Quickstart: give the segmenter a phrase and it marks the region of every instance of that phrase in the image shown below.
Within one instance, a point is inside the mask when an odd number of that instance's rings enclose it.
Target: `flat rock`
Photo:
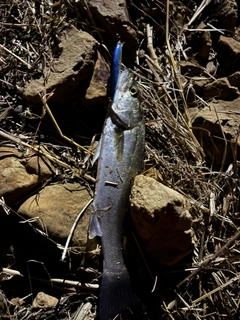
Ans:
[[[233,151],[236,145],[236,156],[238,160],[240,156],[240,146],[239,131],[240,115],[239,110],[240,98],[237,99],[232,101],[216,100],[209,103],[209,107],[203,108],[197,115],[193,123],[193,131],[203,148],[205,153],[211,161],[214,166],[218,169],[223,165],[223,168],[227,168],[234,158]],[[226,158],[224,155],[226,150]],[[224,140],[223,132],[225,136]]]
[[[136,228],[137,232],[141,238],[147,250],[154,260],[161,264],[172,265],[176,263],[188,254],[193,250],[193,241],[191,228],[192,218],[188,210],[189,208],[189,204],[185,197],[152,178],[140,175],[135,178],[131,194],[130,208],[130,212]]]
[[[203,93],[204,97],[209,98],[216,98],[226,100],[232,100],[238,97],[239,96],[239,92],[237,87],[231,86],[227,78],[219,78],[212,82],[207,84],[204,86]]]
[[[76,183],[72,184],[68,183],[60,186],[60,184],[48,186],[41,190],[38,194],[31,197],[24,202],[17,212],[26,218],[32,219],[35,218],[35,226],[47,233],[51,239],[64,245],[74,222],[78,215],[91,198],[86,188],[82,187]],[[71,246],[85,247],[87,239],[87,235],[90,213],[91,215],[91,208],[88,208],[82,216],[76,228],[71,242]]]
[[[85,32],[79,30],[72,26],[71,28],[61,34],[60,38],[61,42],[59,47],[63,50],[58,58],[53,58],[52,64],[52,68],[46,68],[44,71],[47,80],[46,85],[47,93],[54,92],[49,101],[63,104],[71,97],[73,92],[77,89],[81,81],[91,76],[97,56],[97,41],[92,36]],[[42,76],[40,79],[34,80],[27,84],[25,88],[20,89],[24,98],[35,104],[40,103],[39,93],[41,93],[44,89],[44,84],[45,80]]]
[[[48,160],[36,154],[31,154],[25,155],[14,148],[6,147],[0,147],[0,197],[4,197],[6,203],[10,206],[18,201],[29,192],[32,190],[45,179],[50,177],[54,172],[52,167]]]

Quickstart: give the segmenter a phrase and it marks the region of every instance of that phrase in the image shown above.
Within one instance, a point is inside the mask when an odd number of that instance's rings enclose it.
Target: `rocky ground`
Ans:
[[[240,99],[240,40],[239,2],[234,0],[182,1],[154,1],[64,0],[53,3],[49,1],[23,1],[11,0],[0,3],[0,25],[1,31],[0,54],[0,263],[1,269],[0,314],[2,319],[97,319],[97,310],[102,261],[101,246],[97,240],[89,241],[87,236],[97,165],[92,166],[92,158],[101,132],[109,95],[109,73],[113,49],[119,39],[123,42],[123,64],[135,73],[142,97],[146,120],[146,148],[143,174],[135,179],[130,199],[130,215],[125,229],[123,250],[135,291],[143,304],[142,319],[237,319],[239,314],[239,257],[240,243],[239,215]],[[118,319],[135,319],[132,313]]]

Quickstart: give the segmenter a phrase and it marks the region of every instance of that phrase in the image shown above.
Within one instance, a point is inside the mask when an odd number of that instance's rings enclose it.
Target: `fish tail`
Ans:
[[[139,301],[132,291],[132,289],[128,272],[126,268],[123,268],[123,271],[119,272],[112,272],[106,271],[108,272],[103,273],[102,278],[101,290],[100,295],[100,301],[99,310],[100,320],[113,320],[117,315],[121,313],[128,308],[135,310],[136,307],[139,306]]]

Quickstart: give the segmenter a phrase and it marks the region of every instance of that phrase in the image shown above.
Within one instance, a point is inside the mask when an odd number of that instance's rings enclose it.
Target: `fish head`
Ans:
[[[143,110],[141,104],[141,99],[138,87],[134,77],[133,73],[126,68],[119,76],[116,89],[114,96],[113,102],[112,102],[110,115],[113,123],[120,127],[127,129],[131,129],[135,127],[138,123],[142,121],[143,117]]]

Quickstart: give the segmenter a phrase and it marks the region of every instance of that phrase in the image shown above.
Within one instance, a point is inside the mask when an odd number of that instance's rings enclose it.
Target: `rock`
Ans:
[[[185,88],[184,89],[184,93],[187,104],[189,108],[189,109],[195,107],[197,107],[197,105],[196,92],[193,86],[189,86]]]
[[[203,31],[205,32],[200,32],[199,39],[201,45],[197,54],[198,58],[203,58],[201,59],[207,60],[209,57],[209,53],[212,45],[211,34],[209,31]],[[199,29],[202,28],[201,23],[199,27]],[[203,28],[205,27],[207,26],[203,26]]]
[[[191,226],[192,222],[192,218],[188,210],[189,208],[189,204],[185,197],[152,178],[139,175],[135,179],[131,194],[130,208],[130,212],[136,228],[137,232],[142,240],[147,250],[154,260],[161,264],[172,265],[176,263],[188,254],[193,250],[193,244]]]
[[[10,156],[13,156],[18,158],[22,158],[23,155],[21,151],[20,153],[16,148],[12,147],[6,147],[2,146],[1,148],[0,146],[0,160]]]
[[[14,148],[4,147],[0,147],[0,197],[4,197],[6,203],[11,206],[21,199],[25,195],[32,190],[41,182],[45,179],[50,177],[54,172],[52,167],[48,160],[36,154],[30,154],[26,157],[23,153],[19,152]]]
[[[206,67],[207,72],[211,75],[216,76],[217,70],[217,68],[214,62],[210,60],[207,64]]]
[[[209,56],[210,49],[212,45],[211,34],[209,31],[196,31],[189,34],[188,41],[187,47],[188,46],[192,47],[194,54],[195,52],[194,57],[198,60],[206,62],[208,60]],[[202,30],[206,29],[209,27],[203,22],[202,22],[198,25],[197,29]]]
[[[207,10],[205,10],[204,14],[208,16],[208,22],[213,25],[214,25],[215,28],[222,29],[226,29],[230,31],[234,31],[234,29],[236,26],[238,18],[238,8],[237,4],[235,0],[213,0],[210,4]]]
[[[42,309],[49,309],[53,308],[57,305],[58,301],[58,299],[54,297],[44,293],[45,292],[39,292],[33,301],[32,306],[33,308]]]
[[[81,81],[91,76],[97,56],[97,41],[92,36],[85,32],[77,30],[75,27],[72,27],[62,34],[60,38],[61,42],[59,46],[62,50],[62,52],[58,58],[53,58],[51,69],[47,68],[43,71],[47,76],[46,88],[48,93],[54,92],[49,101],[64,104],[69,99],[70,99],[74,91],[78,88]],[[24,98],[34,104],[40,103],[39,92],[44,91],[44,79],[42,76],[40,79],[31,81],[25,88],[21,89]]]
[[[227,78],[219,78],[221,79],[217,79],[214,81],[205,85],[203,91],[203,93],[204,97],[209,98],[215,98],[227,100],[232,100],[238,97],[239,95],[239,93],[238,88],[231,86]]]
[[[188,112],[189,114],[189,118],[191,122],[192,123],[195,119],[196,117],[199,112],[199,108],[196,106],[197,107],[193,107],[189,108]]]
[[[200,76],[203,72],[203,68],[200,66],[192,62],[188,61],[180,61],[179,64],[181,72],[182,75],[190,77],[196,76]]]
[[[240,71],[240,42],[235,40],[235,39],[221,35],[218,44],[216,51],[217,51],[217,57],[219,64],[219,75],[222,77],[231,75],[232,73],[236,71]]]
[[[35,218],[35,226],[47,233],[51,239],[64,245],[74,222],[80,212],[90,199],[91,198],[86,188],[82,187],[76,183],[72,184],[68,183],[63,185],[54,185],[48,186],[41,190],[38,194],[31,197],[22,204],[18,211],[19,214],[27,218],[31,219]],[[87,239],[87,235],[90,213],[91,215],[91,208],[89,207],[82,216],[76,228],[71,242],[71,246],[85,247]]]
[[[191,80],[193,84],[194,90],[195,88],[196,93],[201,94],[202,94],[203,90],[203,89],[208,83],[212,81],[212,79],[211,78],[207,78],[200,76],[202,77],[193,77]]]
[[[135,60],[135,58],[137,47],[137,37],[134,25],[131,23],[127,7],[125,0],[114,1],[108,0],[88,0],[88,5],[92,15],[95,21],[97,21],[97,25],[101,27],[105,32],[107,36],[106,40],[107,44],[111,39],[117,39],[113,45],[114,47],[119,38],[124,42],[124,51],[128,53],[128,58]]]
[[[229,76],[227,78],[231,86],[236,87],[239,89],[240,89],[240,71],[238,71]]]
[[[110,72],[108,67],[106,63],[103,59],[99,52],[98,54],[98,58],[94,68],[93,74],[88,88],[86,92],[85,99],[93,104],[100,104],[107,99],[107,86]]]
[[[240,98],[235,99],[237,100],[231,101],[215,100],[209,103],[209,107],[203,108],[197,115],[193,123],[193,131],[203,148],[205,153],[211,161],[215,168],[218,169],[222,166],[222,162],[224,162],[223,168],[227,168],[234,158],[232,153],[237,142],[236,157],[238,160],[240,156],[240,152],[239,145],[240,147],[239,132],[240,115],[239,110]],[[225,141],[222,132],[223,131],[226,139],[227,145],[225,145]],[[226,147],[226,159],[224,160],[225,149]]]

